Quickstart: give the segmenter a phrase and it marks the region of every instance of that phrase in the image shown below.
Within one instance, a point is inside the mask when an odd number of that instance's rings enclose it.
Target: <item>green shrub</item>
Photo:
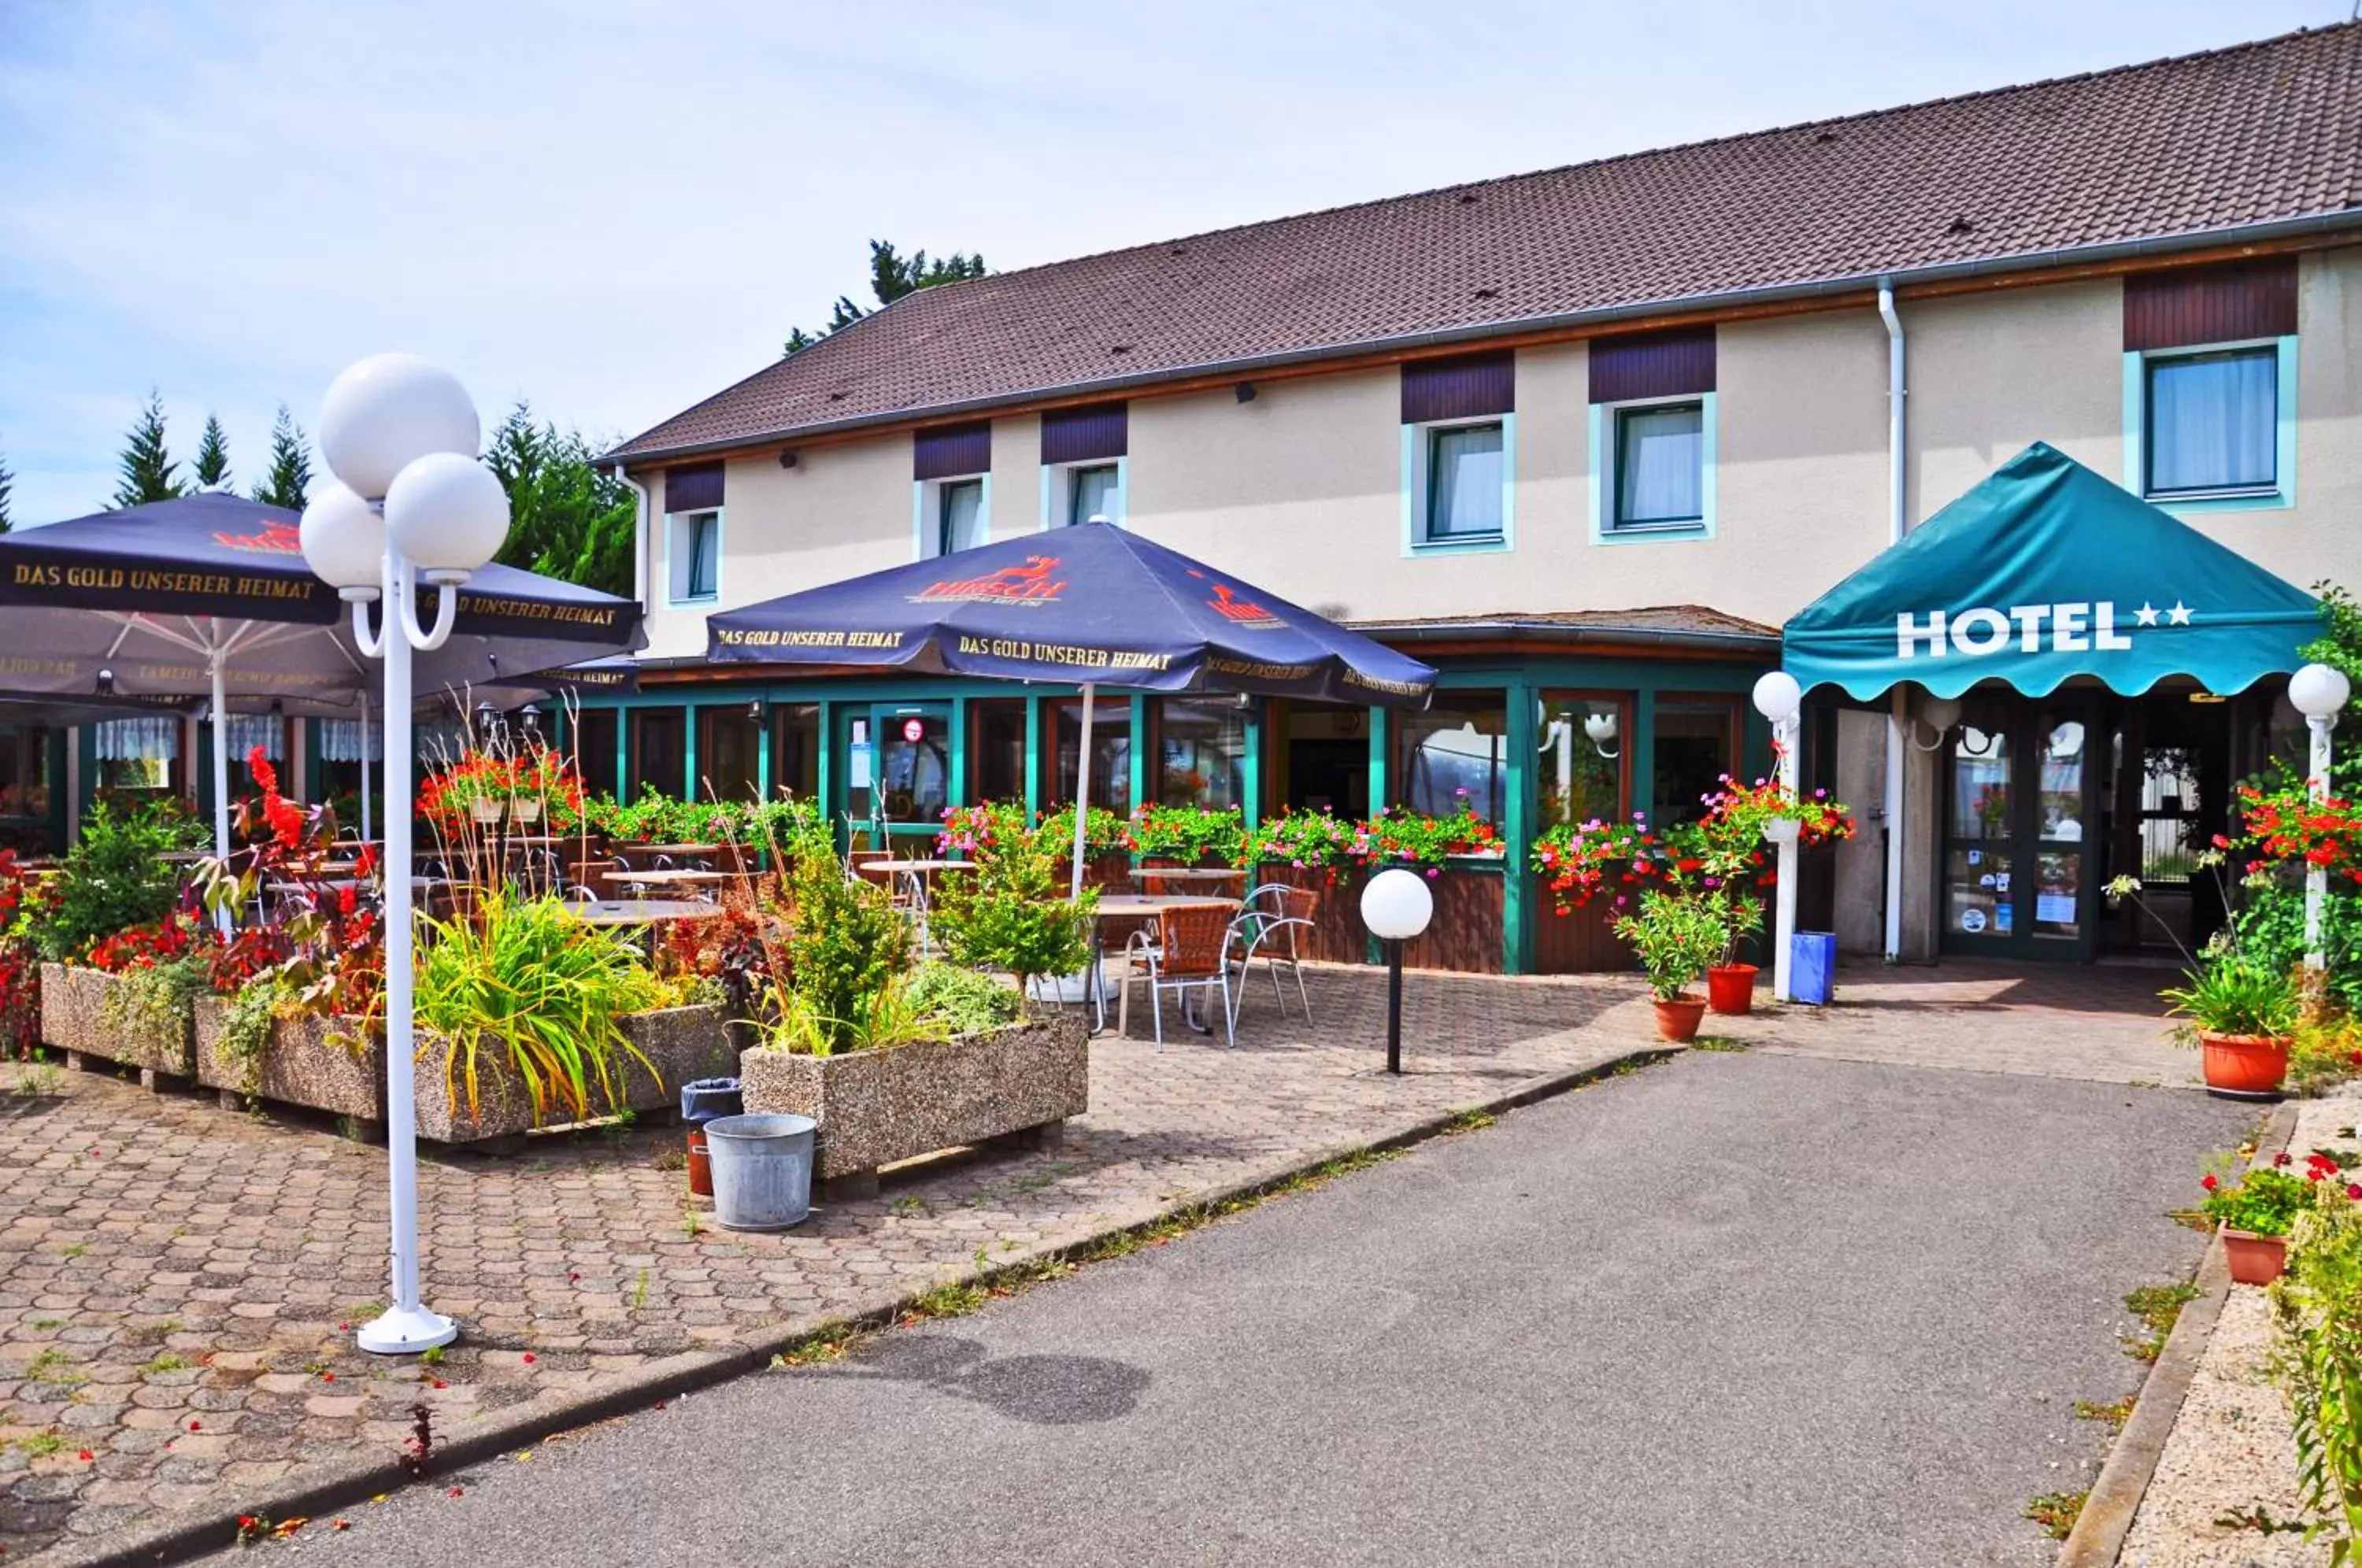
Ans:
[[[921,1013],[942,1019],[955,1034],[979,1032],[1013,1023],[1021,1012],[1021,994],[992,977],[952,964],[930,963],[921,966],[905,982],[908,1001]]]
[[[2323,1180],[2290,1229],[2285,1272],[2270,1289],[2279,1334],[2272,1364],[2288,1389],[2297,1444],[2300,1490],[2307,1511],[2317,1518],[2307,1538],[2330,1537],[2332,1563],[2347,1563],[2362,1527],[2362,1206],[2350,1199],[2336,1183]]]
[[[123,931],[160,920],[172,911],[180,898],[176,869],[162,857],[178,847],[175,832],[164,817],[152,812],[119,809],[101,801],[83,822],[81,836],[65,856],[46,916],[30,933],[44,957],[52,961],[79,959],[94,943]]]
[[[871,1032],[870,1023],[892,981],[911,966],[911,933],[885,890],[866,881],[848,882],[833,851],[817,845],[798,856],[789,879],[794,906],[788,952],[791,977],[778,1007],[785,1020],[800,1020],[800,1031],[816,1043],[815,1055],[854,1048]]]
[[[1633,948],[1657,998],[1669,1000],[1678,998],[1711,966],[1720,962],[1728,942],[1727,916],[1709,898],[1693,893],[1652,889],[1642,893],[1639,914],[1620,916],[1615,921],[1615,934]]]
[[[578,1121],[590,1115],[594,1088],[606,1107],[616,1105],[620,1059],[628,1055],[648,1066],[618,1026],[622,1015],[652,1010],[661,999],[658,984],[629,941],[585,924],[565,903],[551,898],[523,899],[499,891],[485,893],[477,913],[432,923],[433,940],[420,956],[416,974],[415,1017],[432,1044],[444,1052],[447,1088],[456,1111],[463,1088],[470,1117],[478,1111],[480,1060],[487,1054],[505,1058],[524,1083],[538,1121],[556,1105]]]
[[[2251,1169],[2236,1181],[2224,1181],[2229,1161],[2218,1159],[2217,1167],[2203,1179],[2207,1192],[2201,1208],[2207,1217],[2228,1228],[2263,1236],[2288,1235],[2296,1216],[2311,1203],[2311,1183],[2285,1170],[2265,1166]]]
[[[2202,955],[2195,967],[2186,973],[2186,985],[2161,991],[2172,1015],[2189,1019],[2184,1033],[2284,1037],[2294,1030],[2300,1014],[2300,996],[2286,968],[2272,966],[2239,950],[2218,950]]]
[[[1096,908],[1097,890],[1087,889],[1080,905],[1067,901],[1047,830],[1030,838],[1011,836],[976,850],[976,871],[941,878],[930,928],[955,963],[972,968],[1001,969],[1016,977],[1021,988],[1035,976],[1071,974],[1084,966],[1091,954],[1089,911]]]

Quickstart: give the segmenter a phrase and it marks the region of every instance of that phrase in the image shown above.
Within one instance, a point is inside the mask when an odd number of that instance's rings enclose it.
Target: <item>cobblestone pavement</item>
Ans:
[[[678,1130],[648,1128],[550,1138],[546,1149],[503,1161],[458,1154],[421,1168],[428,1302],[462,1319],[465,1336],[436,1365],[382,1362],[353,1350],[349,1327],[379,1309],[385,1254],[383,1154],[322,1126],[227,1113],[208,1100],[155,1097],[113,1078],[9,1069],[0,1097],[0,1544],[8,1562],[106,1548],[174,1518],[212,1518],[300,1483],[394,1458],[423,1404],[445,1441],[504,1412],[552,1414],[696,1353],[772,1341],[828,1318],[874,1311],[956,1274],[1149,1219],[1193,1196],[1271,1176],[1651,1041],[1653,1030],[1638,985],[1625,977],[1525,981],[1416,975],[1406,988],[1407,1077],[1385,1077],[1383,975],[1333,968],[1311,976],[1315,1027],[1279,1019],[1268,990],[1248,997],[1235,1051],[1182,1032],[1160,1054],[1142,1038],[1093,1043],[1091,1110],[1054,1150],[959,1157],[889,1176],[878,1198],[830,1209],[781,1237],[723,1233],[685,1199]]]
[[[1836,1007],[1773,1010],[1729,1019],[1709,1016],[1706,1032],[1770,1051],[1849,1060],[2180,1087],[2201,1083],[2198,1053],[2173,1045],[2158,991],[2176,979],[2177,970],[2149,966],[2013,965],[1951,958],[1935,966],[1887,966],[1874,960],[1841,962],[1836,980]],[[1758,998],[1770,996],[1767,974]]]

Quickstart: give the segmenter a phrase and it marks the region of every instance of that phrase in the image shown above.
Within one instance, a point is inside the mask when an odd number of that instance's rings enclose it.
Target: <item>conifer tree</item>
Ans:
[[[270,438],[270,450],[265,480],[252,491],[252,499],[260,503],[300,511],[306,505],[312,477],[306,438],[300,426],[293,422],[286,404],[279,404]]]
[[[185,487],[173,476],[177,465],[171,460],[166,445],[166,427],[160,394],[151,389],[150,398],[127,436],[127,445],[119,459],[121,480],[113,501],[114,508],[124,509],[162,500],[177,499],[186,493]]]
[[[202,435],[200,447],[192,464],[192,472],[196,487],[204,491],[229,489],[229,466],[225,434],[216,415],[209,412]]]

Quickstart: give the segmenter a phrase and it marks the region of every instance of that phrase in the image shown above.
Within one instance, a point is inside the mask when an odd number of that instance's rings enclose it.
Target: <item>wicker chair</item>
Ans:
[[[1250,892],[1235,928],[1237,934],[1229,959],[1237,966],[1242,1000],[1251,966],[1261,960],[1271,973],[1277,1005],[1285,1018],[1285,1003],[1280,971],[1284,966],[1294,979],[1308,1023],[1311,1017],[1303,972],[1299,942],[1314,929],[1321,895],[1313,890],[1268,882]]]
[[[1187,991],[1219,988],[1224,1005],[1226,1044],[1235,1045],[1235,1013],[1229,984],[1229,954],[1235,935],[1229,906],[1209,905],[1165,909],[1161,914],[1153,940],[1146,931],[1135,932],[1127,948],[1127,959],[1139,966],[1123,977],[1127,999],[1131,981],[1143,978],[1150,986],[1157,1050],[1163,1049],[1161,996],[1169,989],[1181,997],[1186,1022]]]

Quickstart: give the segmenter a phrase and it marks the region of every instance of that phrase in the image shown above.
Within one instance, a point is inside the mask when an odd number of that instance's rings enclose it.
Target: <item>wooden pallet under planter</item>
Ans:
[[[384,1118],[384,1048],[381,1036],[372,1035],[367,1049],[355,1050],[360,1021],[303,1016],[274,1021],[272,1041],[252,1070],[219,1048],[220,1003],[206,999],[197,1004],[198,1081],[232,1094],[315,1109],[376,1125]],[[718,1006],[697,1006],[625,1016],[618,1024],[656,1071],[626,1057],[621,1067],[620,1105],[608,1109],[646,1113],[676,1105],[679,1084],[700,1077],[727,1075],[735,1068],[736,1050]],[[504,1058],[479,1058],[476,1110],[469,1111],[463,1082],[456,1098],[447,1086],[444,1055],[429,1049],[414,1069],[419,1136],[433,1142],[458,1144],[516,1137],[537,1127],[526,1087]]]
[[[877,1167],[943,1149],[1014,1137],[1033,1144],[1056,1141],[1066,1118],[1082,1114],[1088,1106],[1088,1048],[1081,1013],[1043,1014],[996,1031],[822,1057],[756,1048],[744,1053],[739,1072],[747,1113],[794,1113],[818,1121],[815,1170],[825,1199],[840,1200],[876,1193]]]
[[[41,965],[41,1036],[43,1043],[74,1058],[97,1059],[138,1067],[144,1086],[156,1088],[159,1077],[186,1081],[194,1072],[194,1040],[187,1019],[175,1019],[160,1029],[148,1022],[135,1022],[125,1013],[110,1019],[109,999],[127,988],[128,982],[108,972],[56,963]]]

